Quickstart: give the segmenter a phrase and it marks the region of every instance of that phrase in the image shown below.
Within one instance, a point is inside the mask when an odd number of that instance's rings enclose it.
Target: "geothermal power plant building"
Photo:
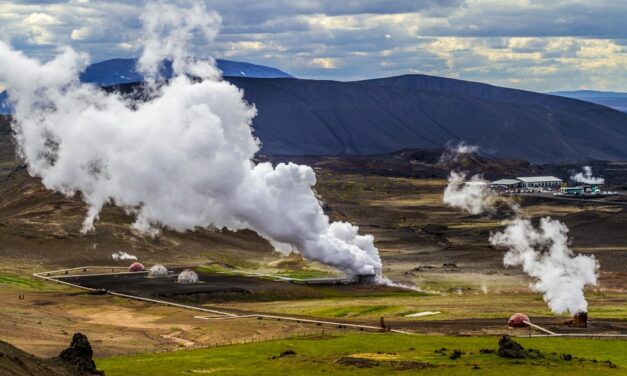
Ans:
[[[558,190],[562,184],[563,180],[553,176],[532,176],[530,177],[517,177],[514,179],[502,179],[494,181],[490,184],[491,188],[507,190],[540,188],[548,190]]]
[[[515,179],[501,179],[499,180],[494,181],[490,184],[491,188],[498,189],[509,190],[513,190],[521,188],[522,181]]]
[[[552,176],[539,176],[535,177],[516,177],[517,180],[521,181],[523,188],[534,188],[557,189],[562,185],[562,179],[557,178]]]

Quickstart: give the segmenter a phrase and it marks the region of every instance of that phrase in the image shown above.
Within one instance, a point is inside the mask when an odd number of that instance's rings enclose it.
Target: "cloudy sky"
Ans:
[[[346,80],[416,73],[444,76],[540,91],[580,89],[627,91],[627,1],[621,0],[313,0],[206,0],[207,8],[217,10],[223,17],[222,32],[214,43],[198,50],[197,54],[274,66],[299,77],[308,78]],[[139,20],[143,1],[98,1],[94,0],[46,1],[27,0],[19,1],[3,0],[0,4],[0,38],[29,55],[49,59],[60,45],[70,45],[79,50],[89,52],[93,62],[110,58],[138,56]]]

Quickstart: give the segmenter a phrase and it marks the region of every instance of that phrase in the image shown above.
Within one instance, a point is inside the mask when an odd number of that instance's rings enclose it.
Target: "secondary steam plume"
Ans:
[[[481,176],[475,175],[468,181],[466,181],[466,174],[451,171],[448,181],[450,182],[445,189],[443,197],[443,202],[447,205],[461,209],[471,214],[479,214],[488,211],[494,210],[494,194],[489,190],[488,186]]]
[[[573,315],[579,312],[587,312],[588,303],[585,298],[583,290],[585,286],[597,284],[597,271],[599,266],[594,256],[574,255],[568,244],[568,228],[561,222],[548,217],[541,219],[539,228],[534,228],[530,221],[517,218],[502,232],[495,233],[490,236],[490,244],[497,246],[503,246],[509,249],[504,258],[504,265],[521,266],[524,272],[536,280],[530,286],[533,290],[543,293],[544,299],[554,313],[561,313],[568,312]]]
[[[473,145],[469,144],[464,141],[460,141],[457,145],[453,145],[449,142],[439,160],[440,163],[457,162],[463,155],[470,154],[478,152],[479,148],[477,145]]]
[[[115,260],[137,260],[137,257],[126,252],[122,251],[118,251],[117,253],[113,253],[111,257]]]
[[[520,218],[521,210],[517,205],[508,203],[517,217],[501,232],[491,234],[489,241],[493,246],[503,246],[509,249],[503,260],[505,265],[522,267],[523,271],[536,280],[530,286],[533,290],[543,293],[544,299],[552,311],[559,314],[567,311],[573,315],[579,312],[587,312],[587,302],[584,295],[584,286],[597,285],[597,273],[599,266],[594,256],[574,255],[568,244],[568,228],[561,221],[543,218],[538,229],[534,228],[530,221]],[[498,199],[477,174],[467,181],[465,174],[452,171],[449,178],[449,183],[444,192],[443,200],[445,204],[459,208],[472,214],[478,214],[493,211]],[[584,171],[588,178],[592,176],[591,170],[587,165]]]
[[[135,216],[134,228],[146,233],[156,233],[161,226],[181,231],[202,227],[226,228],[232,230],[251,229],[270,241],[280,251],[299,251],[305,258],[322,262],[351,274],[380,273],[381,261],[372,235],[359,235],[357,227],[345,222],[329,222],[312,190],[317,178],[310,167],[291,163],[273,166],[269,163],[254,164],[251,160],[259,148],[259,142],[252,136],[251,125],[257,110],[244,101],[241,90],[219,78],[219,72],[211,60],[189,59],[190,46],[199,39],[209,43],[219,29],[220,17],[198,5],[180,9],[171,5],[158,3],[148,5],[142,19],[144,26],[144,50],[138,67],[150,79],[157,80],[161,61],[165,58],[173,59],[174,76],[170,81],[154,88],[151,101],[130,103],[118,94],[105,92],[92,85],[79,83],[79,73],[88,64],[88,57],[68,47],[62,48],[54,59],[45,63],[32,59],[0,42],[0,80],[5,85],[15,111],[13,125],[20,155],[27,162],[29,174],[40,177],[47,188],[72,196],[79,192],[89,208],[83,227],[84,232],[92,230],[102,208],[107,203],[118,205]]]
[[[573,175],[569,178],[573,181],[586,184],[604,184],[605,180],[601,177],[594,177],[592,172],[592,168],[589,166],[583,166],[583,172],[579,172]]]

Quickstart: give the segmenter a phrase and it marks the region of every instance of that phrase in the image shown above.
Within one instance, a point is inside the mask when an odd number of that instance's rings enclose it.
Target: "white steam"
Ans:
[[[138,60],[138,71],[143,74],[147,81],[151,83],[161,78],[161,64],[166,60],[172,61],[172,68],[174,76],[187,74],[198,78],[218,78],[220,74],[213,59],[206,59],[198,60],[190,57],[190,49],[196,41],[211,41],[218,35],[222,17],[217,12],[207,12],[203,5],[199,2],[189,7],[179,8],[163,3],[150,3],[140,17],[144,30],[142,41],[144,48],[142,56]]]
[[[583,166],[583,172],[579,172],[571,176],[570,179],[573,181],[586,184],[604,184],[605,182],[604,178],[600,177],[594,177],[591,166]]]
[[[466,181],[466,174],[451,171],[448,181],[450,181],[444,191],[443,200],[446,205],[458,208],[472,214],[479,214],[494,209],[494,195],[485,181],[479,175],[475,175],[468,181]]]
[[[594,256],[574,255],[568,244],[568,228],[561,222],[548,217],[541,219],[539,228],[534,228],[530,221],[517,218],[502,232],[491,234],[490,243],[496,246],[503,246],[509,249],[504,258],[504,265],[521,266],[524,272],[531,276],[535,281],[530,287],[535,291],[543,293],[544,299],[554,313],[561,313],[568,312],[573,315],[579,312],[587,312],[588,304],[584,295],[584,286],[597,285],[597,271],[599,266]]]
[[[567,312],[574,314],[580,311],[587,311],[587,302],[584,295],[584,286],[597,285],[597,271],[599,266],[594,256],[574,255],[568,244],[568,228],[562,222],[548,218],[543,218],[538,229],[534,228],[529,220],[520,219],[520,207],[509,204],[516,214],[516,218],[503,231],[491,235],[489,240],[492,245],[508,247],[509,251],[505,254],[503,262],[508,266],[519,266],[536,281],[530,287],[534,290],[542,293],[551,310],[557,314]],[[452,171],[449,178],[449,183],[444,192],[443,200],[445,204],[459,208],[472,214],[478,214],[494,210],[494,206],[497,198],[479,176],[475,175],[467,182],[465,174]]]
[[[151,100],[140,103],[130,103],[118,94],[105,92],[92,85],[79,83],[79,74],[88,62],[88,56],[63,47],[54,59],[45,63],[32,59],[0,42],[0,80],[6,87],[15,110],[13,125],[21,156],[27,163],[30,174],[40,177],[47,188],[72,196],[79,192],[89,207],[83,229],[91,231],[104,204],[114,203],[135,216],[134,228],[146,233],[155,233],[163,226],[181,231],[202,227],[226,228],[231,230],[252,229],[282,250],[298,251],[307,259],[323,262],[351,274],[371,274],[381,271],[381,262],[372,235],[359,235],[357,227],[345,222],[329,222],[312,190],[317,178],[310,167],[290,163],[273,166],[269,163],[254,164],[251,160],[260,147],[250,131],[256,109],[244,101],[241,90],[221,80],[212,60],[188,59],[191,44],[212,39],[219,29],[219,16],[207,12],[199,5],[184,10],[165,4],[148,5],[142,18],[145,34],[140,69],[150,78],[158,78],[161,59],[169,58],[173,60],[174,76],[170,81],[154,89]]]
[[[468,144],[464,141],[462,141],[452,148],[455,153],[458,154],[465,154],[476,153],[479,149],[480,148],[476,145],[472,145]]]
[[[122,251],[118,251],[117,253],[113,253],[112,256],[113,259],[117,261],[118,260],[137,260],[137,257],[126,252]]]
[[[455,162],[459,160],[461,156],[478,152],[480,146],[468,144],[464,141],[460,141],[457,145],[452,145],[448,142],[446,148],[440,158],[440,163]]]

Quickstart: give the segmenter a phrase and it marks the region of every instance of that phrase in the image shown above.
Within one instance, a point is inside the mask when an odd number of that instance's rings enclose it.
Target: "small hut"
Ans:
[[[141,272],[145,271],[145,269],[144,265],[138,262],[133,262],[129,267],[129,272]]]
[[[183,271],[178,275],[177,282],[183,284],[191,284],[198,283],[199,279],[197,273],[190,269],[186,269]]]
[[[525,327],[529,326],[524,322],[530,322],[530,320],[528,316],[522,313],[514,313],[516,314],[512,315],[508,321],[508,326],[518,328]]]
[[[149,269],[148,277],[151,278],[167,278],[168,276],[168,269],[163,266],[158,264],[153,266]]]

